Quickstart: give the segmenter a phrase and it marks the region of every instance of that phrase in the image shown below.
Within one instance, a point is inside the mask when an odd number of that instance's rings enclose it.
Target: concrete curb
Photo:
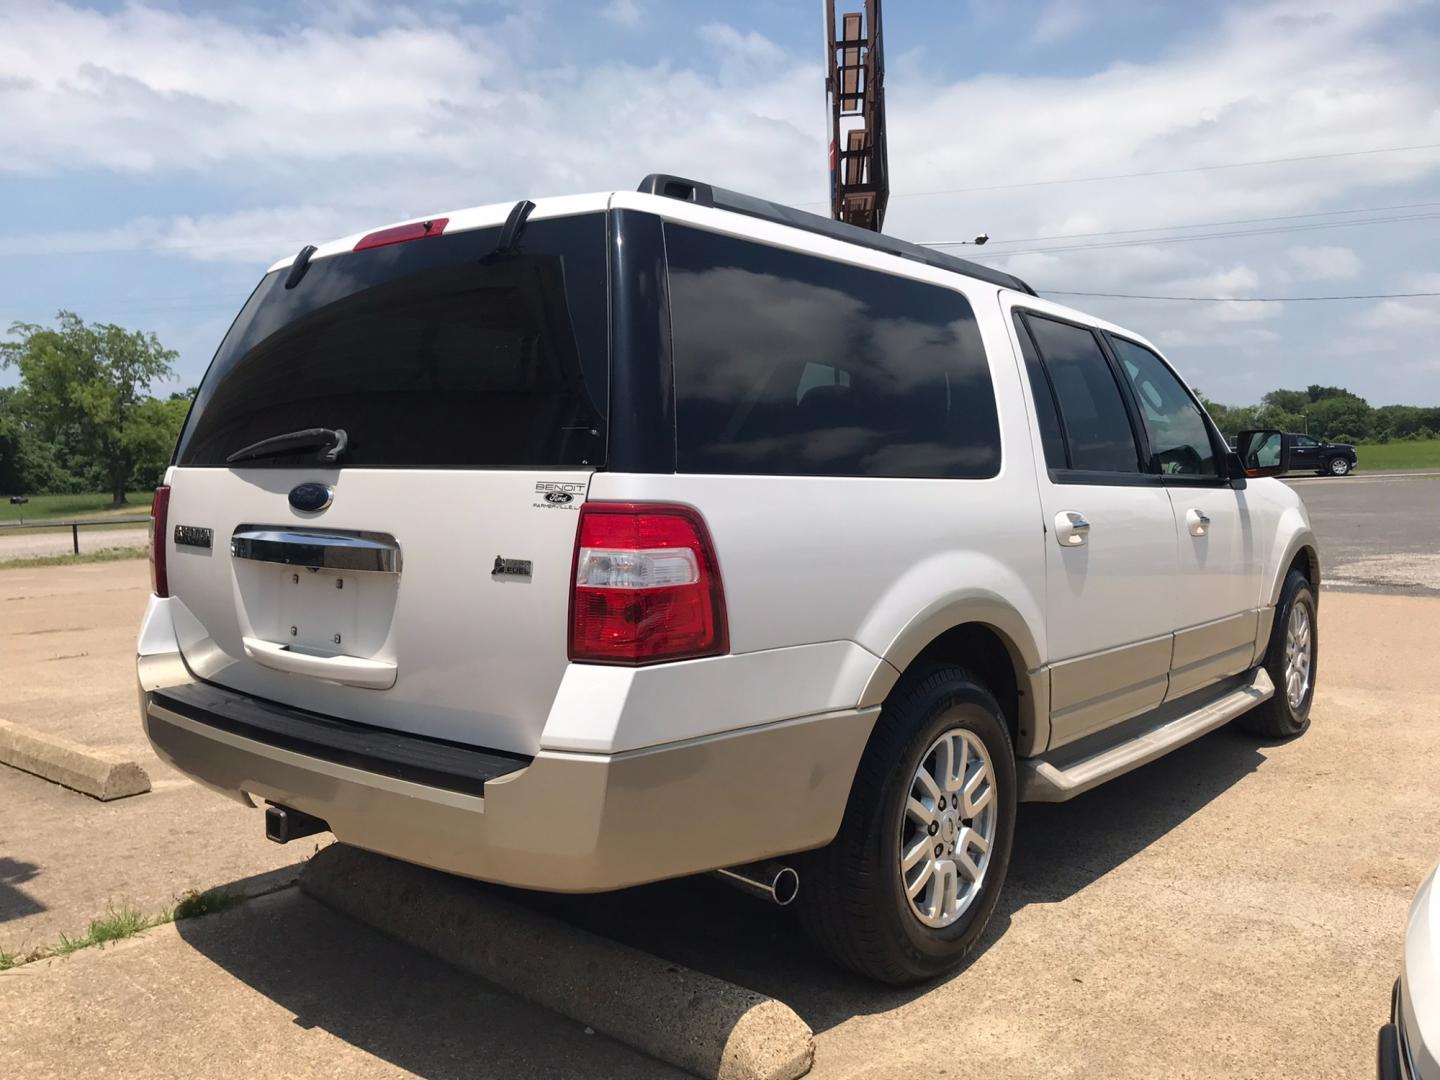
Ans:
[[[9,721],[0,720],[0,762],[104,801],[145,793],[151,790],[150,778],[139,764],[105,751],[90,748],[63,737],[33,730]]]
[[[786,1004],[720,979],[676,965],[519,906],[476,883],[337,844],[323,850],[308,862],[300,878],[301,888],[320,902],[515,994],[589,1026],[647,1054],[709,1080],[796,1080],[808,1071],[814,1059],[813,1031]]]

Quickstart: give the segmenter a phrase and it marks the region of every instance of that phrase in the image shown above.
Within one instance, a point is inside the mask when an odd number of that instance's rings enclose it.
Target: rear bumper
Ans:
[[[579,892],[608,890],[814,848],[829,842],[838,828],[856,767],[879,708],[833,712],[627,753],[601,754],[549,751],[484,781],[479,794],[373,769],[295,749],[303,743],[274,739],[259,725],[223,725],[180,705],[186,698],[173,690],[196,685],[177,652],[142,654],[138,666],[142,719],[151,744],[163,759],[198,782],[244,802],[271,801],[323,818],[339,840],[404,860],[488,881],[528,888]],[[251,713],[266,705],[237,692],[211,688],[205,699],[211,713]]]

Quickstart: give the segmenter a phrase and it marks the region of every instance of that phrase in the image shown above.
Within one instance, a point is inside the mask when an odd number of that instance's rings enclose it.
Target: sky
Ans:
[[[310,243],[441,210],[528,197],[634,187],[649,172],[670,172],[824,212],[828,141],[821,0],[596,0],[440,0],[429,5],[340,0],[233,3],[76,3],[0,0],[0,325],[51,320],[57,308],[155,333],[179,353],[177,387],[195,386],[237,309],[269,265]],[[1193,385],[1225,404],[1250,404],[1274,386],[1343,385],[1378,404],[1440,404],[1440,296],[1246,304],[1239,298],[1440,293],[1440,6],[1433,0],[1300,0],[1164,4],[1109,0],[890,0],[885,27],[892,197],[885,232],[924,243],[990,235],[988,246],[946,249],[1017,273],[1042,293],[1132,328],[1156,342]],[[1072,296],[1077,292],[1206,298],[1184,301]]]

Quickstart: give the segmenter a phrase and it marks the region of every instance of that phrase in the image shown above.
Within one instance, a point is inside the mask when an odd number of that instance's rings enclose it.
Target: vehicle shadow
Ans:
[[[526,1077],[668,1078],[678,1075],[674,1069],[642,1056],[602,1036],[586,1035],[581,1026],[534,1006],[329,909],[292,886],[257,897],[230,910],[175,922],[180,937],[201,956],[293,1015],[295,1027],[321,1030],[409,1074],[430,1078]],[[222,886],[225,893],[248,894],[267,888],[266,874]]]
[[[18,887],[39,875],[40,867],[36,864],[8,857],[0,857],[0,923],[46,911],[45,905],[35,900]]]
[[[935,983],[907,989],[887,988],[835,968],[810,949],[791,910],[751,899],[709,877],[666,882],[610,894],[575,897],[511,892],[516,900],[649,952],[744,985],[788,1003],[818,1033],[856,1016],[890,1011],[933,989]],[[1264,762],[1256,739],[1224,728],[1157,761],[1064,804],[1027,804],[1020,807],[1011,865],[1005,890],[975,956],[980,956],[1004,934],[1014,914],[1030,905],[1060,902],[1109,873],[1199,811]]]
[[[182,937],[214,963],[296,1014],[296,1024],[317,1027],[422,1076],[452,1075],[454,1061],[503,1060],[526,1040],[514,1032],[535,1024],[533,1008],[323,907],[292,888],[222,916],[243,916],[243,924],[223,933],[216,919],[184,920],[176,925]],[[765,993],[791,1006],[818,1034],[857,1016],[889,1012],[932,990],[935,984],[903,989],[886,988],[832,966],[808,946],[792,910],[754,900],[710,877],[693,877],[603,895],[542,894],[474,883],[532,908],[658,956]],[[1031,905],[1059,903],[1126,862],[1205,807],[1264,762],[1260,742],[1226,728],[1066,804],[1021,806],[1007,888],[975,955],[981,956],[1003,936],[1014,914]],[[633,1075],[634,1058],[605,1058],[621,1048],[592,1040],[581,1044],[589,1075]],[[234,893],[255,892],[240,881],[223,888]]]

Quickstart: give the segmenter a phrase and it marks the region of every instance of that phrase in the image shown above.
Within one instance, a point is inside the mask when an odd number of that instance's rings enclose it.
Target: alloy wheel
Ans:
[[[1293,712],[1299,713],[1311,686],[1311,671],[1313,663],[1314,639],[1310,610],[1306,604],[1296,602],[1292,606],[1286,632],[1285,645],[1285,689],[1289,706]]]
[[[992,760],[982,741],[971,731],[956,726],[939,736],[924,753],[913,778],[900,828],[899,874],[912,914],[927,927],[942,928],[952,925],[971,907],[981,890],[990,861],[998,823],[996,780]]]

